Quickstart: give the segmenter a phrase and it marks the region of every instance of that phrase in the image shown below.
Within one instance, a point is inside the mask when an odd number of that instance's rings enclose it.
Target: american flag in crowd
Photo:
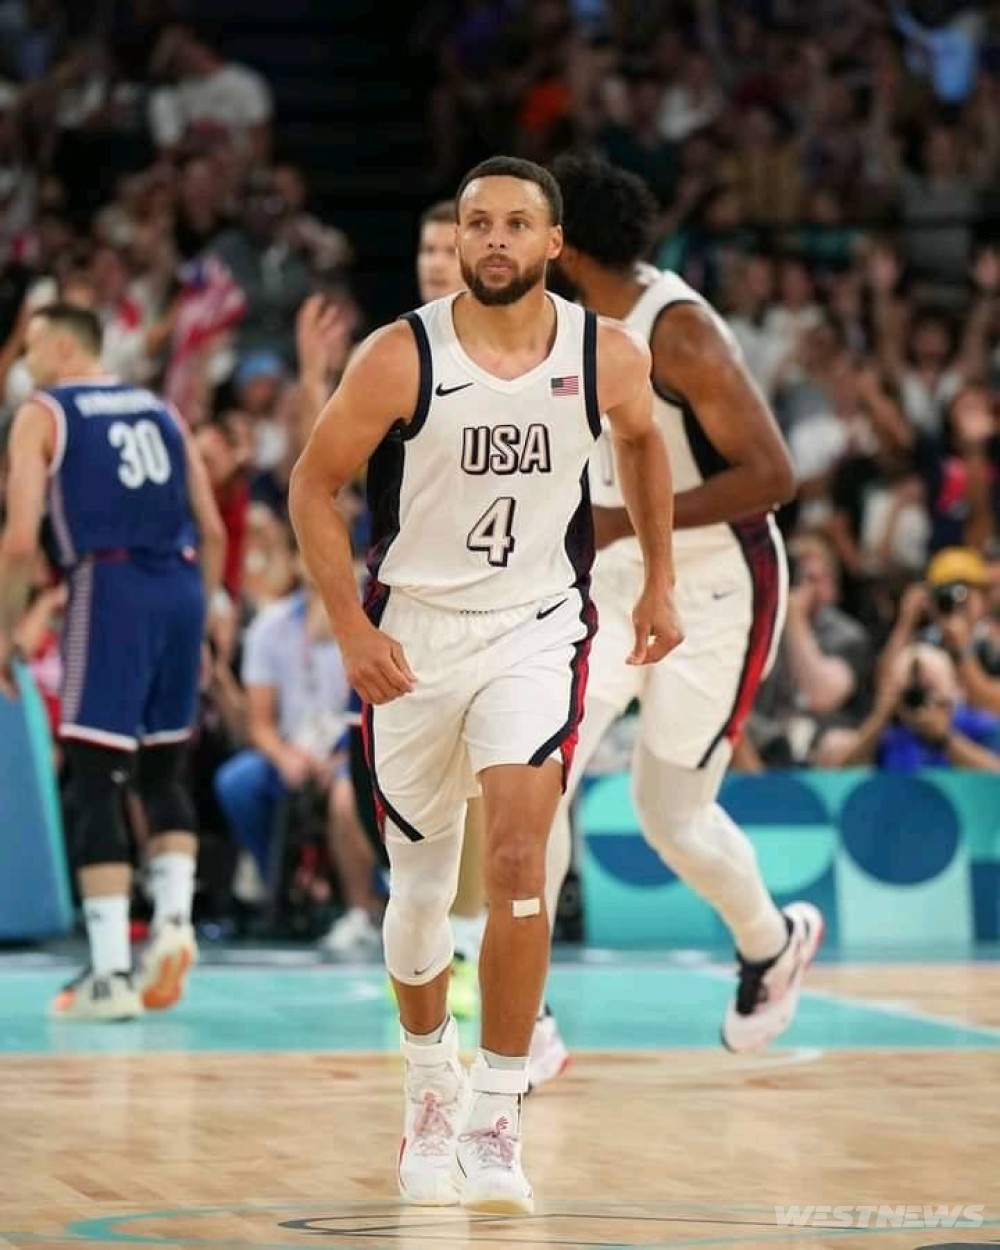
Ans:
[[[221,335],[235,326],[245,315],[247,305],[245,295],[225,264],[215,256],[207,255],[182,266],[178,275],[181,286],[180,305],[174,330],[164,384],[165,397],[187,417],[199,382],[198,374],[205,368],[205,354],[216,346]]]
[[[568,375],[559,377],[553,377],[550,381],[551,393],[553,397],[575,396],[579,394],[579,375]]]

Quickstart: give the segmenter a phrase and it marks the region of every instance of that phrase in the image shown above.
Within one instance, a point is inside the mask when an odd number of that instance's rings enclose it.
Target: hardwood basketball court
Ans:
[[[718,1024],[731,983],[724,966],[651,957],[600,957],[556,966],[551,996],[575,1059],[568,1073],[527,1100],[525,1161],[537,1195],[536,1216],[505,1220],[401,1206],[393,1184],[400,1120],[400,1073],[393,1012],[375,966],[330,969],[303,952],[218,959],[199,970],[188,999],[173,1013],[119,1026],[52,1024],[44,1019],[45,1002],[66,972],[53,961],[7,958],[0,972],[0,1246],[64,1248],[81,1246],[293,1250],[308,1247],[550,1247],[767,1246],[912,1248],[1000,1244],[1000,962],[822,964],[815,970],[787,1046],[757,1057],[728,1056],[717,1044]],[[867,1215],[868,1227],[781,1227],[775,1207],[885,1208]],[[969,1207],[964,1227],[917,1226],[925,1206],[931,1219]]]

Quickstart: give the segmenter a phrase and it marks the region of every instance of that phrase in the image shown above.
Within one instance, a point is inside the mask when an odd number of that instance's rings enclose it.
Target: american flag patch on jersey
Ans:
[[[570,396],[575,396],[579,394],[579,375],[567,375],[569,376],[555,377],[550,380],[551,393],[553,397]]]

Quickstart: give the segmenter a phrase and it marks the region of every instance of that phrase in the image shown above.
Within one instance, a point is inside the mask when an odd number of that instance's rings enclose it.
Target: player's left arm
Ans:
[[[598,338],[598,401],[609,420],[624,502],[644,558],[646,583],[633,612],[635,646],[627,661],[634,664],[655,663],[681,642],[682,634],[673,603],[674,571],[672,545],[673,503],[672,477],[665,444],[653,420],[653,397],[649,379],[650,351],[642,340],[622,324],[601,321]]]
[[[697,414],[698,423],[726,467],[702,483],[674,496],[674,526],[680,529],[733,521],[767,512],[792,499],[796,489],[795,474],[786,444],[764,397],[737,352],[709,312],[697,304],[676,305],[659,319],[652,341],[653,381],[660,393],[677,397]]]
[[[15,688],[8,668],[15,648],[13,635],[24,614],[28,602],[39,546],[39,537],[44,511],[49,468],[55,452],[55,430],[52,415],[38,400],[30,400],[19,409],[12,426],[8,447],[7,519],[0,545],[0,689],[12,696]]]

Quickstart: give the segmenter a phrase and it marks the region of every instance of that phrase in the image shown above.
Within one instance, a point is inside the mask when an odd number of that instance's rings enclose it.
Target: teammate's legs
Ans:
[[[714,906],[732,934],[740,960],[740,986],[723,1026],[723,1042],[732,1049],[754,1049],[767,1043],[787,1027],[796,1006],[800,976],[816,952],[822,933],[822,918],[810,904],[796,904],[782,913],[765,886],[753,845],[717,801],[735,739],[741,731],[757,689],[772,660],[784,615],[784,566],[773,543],[760,542],[745,563],[717,561],[695,582],[682,583],[679,605],[686,632],[685,643],[651,672],[642,701],[639,738],[633,764],[633,791],[637,815],[646,840],[678,877]],[[717,601],[724,601],[726,612],[719,613]]]
[[[150,824],[149,874],[154,906],[151,941],[144,955],[139,982],[146,1008],[161,1009],[171,1006],[182,996],[186,974],[197,958],[192,917],[198,847],[195,808],[185,770],[188,740],[196,718],[205,607],[200,571],[193,565],[181,565],[174,571],[147,576],[148,593],[155,602],[156,665],[143,711],[143,735],[137,768],[138,789]]]
[[[644,836],[666,865],[682,880],[716,909],[732,934],[738,950],[747,960],[760,961],[775,957],[786,944],[788,933],[786,922],[764,884],[753,844],[716,801],[731,755],[728,741],[721,742],[704,768],[689,768],[656,756],[641,741],[637,744],[633,766],[634,802]]]

